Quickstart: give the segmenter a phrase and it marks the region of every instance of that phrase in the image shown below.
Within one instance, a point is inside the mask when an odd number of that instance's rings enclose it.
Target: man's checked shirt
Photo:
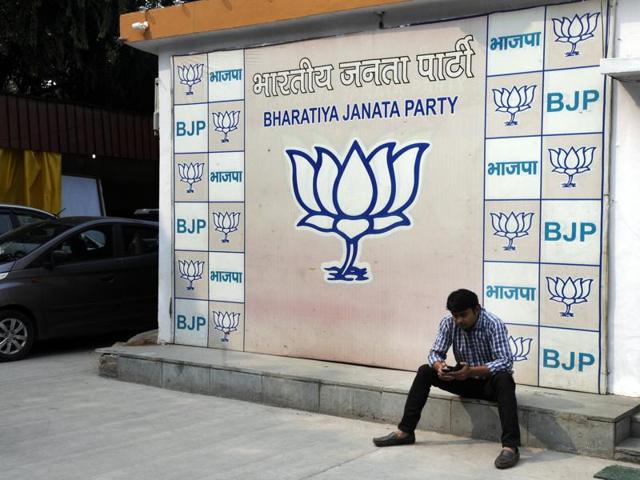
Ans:
[[[476,324],[469,332],[460,327],[456,326],[451,314],[440,321],[438,333],[427,360],[431,366],[437,361],[444,362],[449,349],[453,344],[453,353],[457,362],[466,363],[470,366],[477,366],[486,365],[493,376],[499,372],[505,372],[512,373],[512,356],[509,345],[507,328],[499,318],[482,308]]]

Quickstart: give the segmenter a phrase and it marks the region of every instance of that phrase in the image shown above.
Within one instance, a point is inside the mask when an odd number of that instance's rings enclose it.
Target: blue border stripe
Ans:
[[[503,322],[507,325],[514,326],[521,326],[526,327],[537,328],[539,332],[538,334],[539,336],[542,329],[554,329],[561,330],[576,331],[594,333],[598,334],[600,331],[592,329],[587,329],[568,327],[563,327],[552,325],[546,325],[526,324],[507,322]],[[540,342],[538,338],[538,345]]]
[[[554,68],[548,69],[544,68],[545,64],[544,58],[546,54],[546,48],[543,49],[543,70],[518,71],[520,72],[507,73],[495,74],[487,75],[487,77],[492,78],[504,76],[510,76],[531,74],[552,72],[561,71],[577,70],[582,69],[594,68],[599,68],[599,65],[591,65],[570,67]],[[545,37],[546,35],[546,6],[545,8]],[[545,47],[546,47],[546,39],[545,41]]]
[[[542,136],[544,132],[544,116],[545,110],[544,106],[545,90],[545,76],[544,72],[546,65],[547,33],[547,18],[548,10],[546,6],[544,8],[543,49],[543,71],[541,83],[541,94],[540,131],[541,135],[540,146],[540,160],[539,193],[539,209],[538,213],[539,219],[538,225],[539,229],[538,236],[538,293],[537,307],[538,339],[537,343],[538,349],[537,378],[536,384],[540,386],[540,352],[541,344],[540,340],[541,308],[541,298],[540,285],[542,265],[541,266],[542,256],[542,207],[544,168],[544,142]]]
[[[491,260],[487,259],[486,262],[489,263],[496,263],[519,264],[534,264],[558,266],[567,266],[590,267],[594,267],[598,268],[601,266],[597,264],[591,264],[569,263],[564,262],[562,263],[553,262],[523,261],[499,260]]]
[[[549,137],[566,136],[591,135],[601,135],[605,132],[599,131],[595,132],[568,132],[562,133],[540,134],[520,135],[508,136],[504,136],[486,137],[486,140],[511,139],[516,138]]]

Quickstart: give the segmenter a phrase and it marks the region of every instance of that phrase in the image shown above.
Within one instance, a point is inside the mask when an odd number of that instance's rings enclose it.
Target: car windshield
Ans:
[[[72,225],[44,221],[26,226],[8,233],[0,237],[0,262],[7,262],[21,258],[30,253],[37,248],[72,227]]]

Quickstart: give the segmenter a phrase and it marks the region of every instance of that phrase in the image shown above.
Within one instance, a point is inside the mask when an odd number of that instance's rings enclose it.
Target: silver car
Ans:
[[[0,204],[0,235],[19,227],[25,225],[38,221],[46,219],[51,219],[56,218],[54,215],[46,211],[30,207],[10,204]]]

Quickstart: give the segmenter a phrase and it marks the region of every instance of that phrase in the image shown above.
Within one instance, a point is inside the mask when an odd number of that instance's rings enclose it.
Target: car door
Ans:
[[[115,236],[113,224],[100,224],[86,228],[67,237],[53,248],[53,266],[47,270],[39,280],[43,299],[43,307],[49,331],[55,335],[97,333],[109,330],[109,323],[119,315],[120,308],[119,301],[122,287],[121,283],[123,266],[121,260],[115,257]]]
[[[119,225],[122,248],[120,253],[123,264],[122,284],[123,290],[121,301],[125,313],[121,319],[121,327],[129,329],[145,329],[157,328],[158,254],[158,227],[153,225],[132,223]]]

